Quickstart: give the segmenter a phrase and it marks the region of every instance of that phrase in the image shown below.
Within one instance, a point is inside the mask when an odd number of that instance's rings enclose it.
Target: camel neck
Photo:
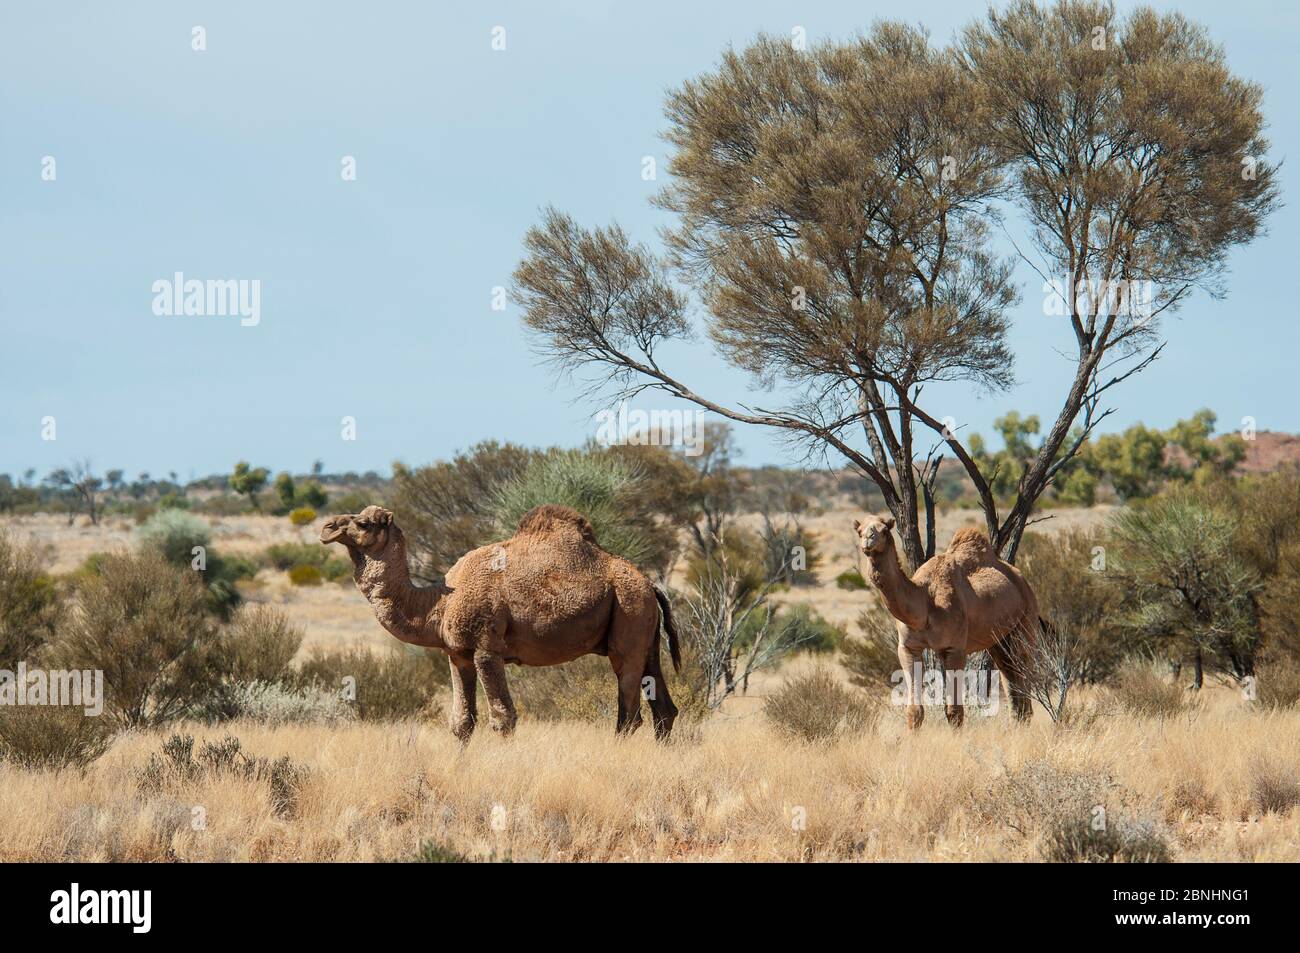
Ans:
[[[927,618],[927,592],[911,580],[900,565],[892,538],[882,552],[869,554],[870,579],[882,596],[891,615],[912,629],[924,628]]]
[[[378,556],[371,557],[352,550],[353,576],[358,588],[371,604],[381,625],[399,640],[412,644],[441,647],[436,607],[448,590],[444,586],[416,587],[410,579],[404,535],[394,526],[385,550]]]

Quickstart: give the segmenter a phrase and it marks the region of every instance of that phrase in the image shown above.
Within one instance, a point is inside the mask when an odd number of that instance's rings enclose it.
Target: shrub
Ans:
[[[450,848],[430,840],[423,840],[419,845],[415,853],[406,858],[404,862],[415,863],[468,863],[472,862],[468,857]]]
[[[271,805],[278,817],[288,818],[293,816],[300,791],[309,774],[308,770],[285,756],[274,761],[246,754],[238,738],[228,735],[219,742],[204,742],[194,757],[194,736],[174,734],[163,744],[160,752],[152,754],[138,776],[138,784],[142,793],[153,794],[180,785],[211,778],[232,777],[268,783]]]
[[[217,625],[208,612],[206,591],[192,571],[176,569],[152,551],[136,555],[114,554],[104,557],[100,573],[82,581],[79,605],[59,639],[50,646],[56,667],[103,670],[106,689],[105,716],[123,726],[154,725],[178,716],[211,692],[214,666],[218,673],[221,647]]]
[[[263,560],[275,569],[287,571],[299,565],[323,566],[330,555],[326,547],[316,544],[294,543],[281,543],[267,547],[262,556]]]
[[[315,521],[317,517],[316,510],[309,507],[300,507],[290,511],[289,518],[291,524],[297,527],[301,527],[309,525]]]
[[[1003,773],[986,790],[975,797],[973,810],[978,815],[1027,836],[1037,828],[1053,829],[1057,824],[1071,824],[1079,820],[1091,824],[1100,816],[1099,809],[1108,812],[1123,805],[1124,793],[1110,775],[1102,772],[1058,767],[1045,757],[1027,760],[1014,768],[1004,768]]]
[[[871,723],[878,712],[858,694],[846,688],[827,670],[819,668],[809,673],[788,678],[782,687],[764,700],[763,712],[768,721],[781,732],[800,741],[811,743],[828,741],[841,734],[858,732]]]
[[[293,689],[279,683],[255,681],[233,683],[224,686],[195,711],[195,717],[202,721],[219,722],[237,719],[275,726],[295,724],[315,724],[332,725],[355,718],[356,713],[339,693],[315,686]]]
[[[235,682],[280,682],[290,675],[290,666],[302,643],[303,633],[301,628],[291,623],[283,613],[271,606],[255,606],[242,609],[226,631],[223,646],[226,656],[222,670]]]
[[[1257,700],[1262,707],[1283,709],[1295,707],[1300,698],[1300,665],[1290,657],[1272,660],[1257,670],[1255,681]]]
[[[294,586],[319,586],[323,580],[323,575],[320,568],[314,565],[298,565],[291,568],[288,572],[289,579]]]
[[[354,705],[358,717],[364,720],[390,720],[431,715],[435,709],[437,691],[449,683],[448,665],[442,653],[412,649],[399,649],[378,652],[359,645],[343,651],[328,652],[317,645],[299,669],[295,678],[299,688],[312,686],[339,694]]]
[[[1084,818],[1058,818],[1050,828],[1041,850],[1044,860],[1056,863],[1169,863],[1172,859],[1172,852],[1165,835],[1156,823],[1148,821],[1133,821],[1121,818],[1097,825]]]
[[[19,544],[0,530],[0,668],[12,670],[19,660],[29,659],[46,643],[54,637],[63,615],[54,580],[48,575],[42,552],[33,544]]]
[[[1185,709],[1187,703],[1183,689],[1174,681],[1165,677],[1158,672],[1154,662],[1130,659],[1120,666],[1107,685],[1111,697],[1127,712],[1136,716],[1165,718],[1177,714]]]
[[[838,575],[835,581],[838,588],[845,590],[865,590],[869,587],[867,582],[861,573],[856,570],[848,570]]]
[[[193,548],[200,545],[206,551],[211,547],[211,528],[207,521],[185,510],[173,508],[161,509],[148,519],[136,532],[137,540],[142,548],[152,548],[161,554],[169,563],[180,568],[190,567],[194,557]]]
[[[646,568],[664,568],[676,549],[676,533],[665,533],[640,491],[646,478],[644,469],[627,458],[597,451],[571,450],[550,452],[528,463],[521,473],[498,486],[489,506],[497,536],[512,536],[522,515],[542,504],[557,504],[572,507],[589,519],[601,548]]]
[[[1261,813],[1285,814],[1300,803],[1300,780],[1292,767],[1257,761],[1250,767],[1250,805]]]
[[[839,648],[839,663],[847,670],[851,684],[871,691],[892,686],[894,677],[900,667],[897,652],[897,635],[893,619],[884,608],[874,603],[859,615],[857,624],[862,633],[862,638],[845,638]]]
[[[113,738],[113,729],[105,718],[87,716],[82,708],[74,706],[6,706],[0,706],[0,759],[25,768],[47,768],[84,767],[94,761],[107,749]]]
[[[586,656],[562,665],[533,668],[523,668],[511,673],[511,691],[520,711],[526,718],[542,721],[614,721],[617,712],[618,694],[617,685],[608,662],[601,658]]]

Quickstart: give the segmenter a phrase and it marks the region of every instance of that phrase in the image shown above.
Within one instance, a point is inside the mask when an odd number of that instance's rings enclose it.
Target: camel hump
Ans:
[[[534,508],[523,515],[517,526],[517,534],[545,534],[577,530],[582,537],[595,545],[596,541],[593,527],[587,518],[572,508],[554,504],[546,504]]]
[[[967,571],[991,564],[995,561],[996,556],[987,538],[976,528],[962,528],[955,533],[945,553],[946,558]]]

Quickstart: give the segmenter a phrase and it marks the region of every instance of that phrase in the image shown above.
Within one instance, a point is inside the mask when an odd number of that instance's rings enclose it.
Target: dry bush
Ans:
[[[304,634],[301,628],[291,622],[283,612],[271,606],[249,606],[241,610],[226,631],[223,643],[225,658],[223,668],[226,675],[235,682],[277,682],[285,679],[290,673],[290,666],[301,646]]]
[[[607,659],[592,656],[586,656],[561,665],[532,668],[515,668],[510,671],[510,690],[522,716],[543,721],[586,721],[590,722],[613,721],[617,713],[617,684]]]
[[[878,714],[878,709],[858,693],[846,688],[825,668],[818,667],[810,672],[787,678],[780,688],[764,700],[763,712],[767,720],[782,733],[801,741],[812,743],[829,741],[841,735],[860,732],[872,723]]]
[[[1300,802],[1300,781],[1294,768],[1257,758],[1249,767],[1250,806],[1262,814],[1272,813],[1286,814]]]
[[[320,586],[323,581],[323,576],[320,568],[313,565],[296,565],[288,570],[288,576],[291,583],[296,586]]]
[[[1156,823],[1151,821],[1119,819],[1097,826],[1082,817],[1058,820],[1051,828],[1041,848],[1042,857],[1051,863],[1166,863],[1172,860],[1172,852],[1165,834]]]
[[[309,774],[308,769],[285,756],[275,760],[248,755],[237,736],[229,735],[218,742],[204,742],[194,756],[194,736],[174,734],[164,742],[160,751],[151,755],[138,776],[139,789],[144,794],[154,794],[215,777],[232,777],[268,783],[272,806],[277,816],[288,819],[293,816],[300,791]]]
[[[365,720],[395,720],[412,717],[427,717],[438,713],[437,694],[450,683],[447,657],[439,652],[401,648],[376,653],[360,645],[341,651],[329,651],[316,645],[295,674],[295,685],[302,689],[313,687],[340,694],[354,705],[358,718]],[[355,698],[349,697],[354,688]]]
[[[105,716],[123,726],[156,725],[178,716],[207,697],[213,688],[215,670],[219,679],[222,646],[217,624],[208,611],[207,594],[199,573],[172,567],[157,553],[146,551],[137,555],[111,554],[103,557],[100,572],[82,581],[78,608],[50,650],[53,668],[103,670],[106,693]]]
[[[1141,717],[1166,718],[1182,713],[1188,706],[1188,701],[1181,686],[1158,671],[1157,663],[1130,659],[1121,665],[1107,685],[1110,698],[1129,714]]]
[[[295,689],[280,683],[253,681],[226,684],[193,713],[197,720],[211,723],[235,720],[244,720],[271,726],[298,724],[314,724],[331,725],[355,719],[357,712],[338,692],[311,685]]]
[[[999,778],[975,799],[974,810],[977,815],[1027,836],[1033,831],[1077,820],[1092,822],[1098,808],[1108,811],[1123,804],[1124,792],[1110,774],[1105,772],[1059,766],[1046,758],[1040,757],[1025,761],[1013,769],[1005,769]]]
[[[114,735],[113,728],[106,718],[87,716],[81,707],[44,705],[20,707],[5,705],[0,707],[0,759],[25,768],[45,768],[84,767],[98,758],[108,747]]]
[[[35,544],[14,542],[5,532],[0,531],[0,668],[12,670],[20,660],[31,660],[36,652],[56,635],[61,620],[62,612],[54,582],[48,573],[46,556]]]
[[[1272,660],[1257,670],[1255,678],[1256,698],[1259,704],[1265,708],[1286,709],[1295,707],[1300,698],[1300,664],[1288,657],[1280,657]]]

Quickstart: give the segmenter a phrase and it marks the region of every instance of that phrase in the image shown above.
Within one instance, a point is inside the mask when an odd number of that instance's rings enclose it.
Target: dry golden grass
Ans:
[[[229,776],[207,777],[142,794],[137,775],[169,731],[127,735],[84,772],[0,769],[0,860],[362,861],[405,858],[427,841],[471,857],[525,860],[1038,860],[1064,783],[1088,793],[1102,788],[1110,822],[1143,821],[1163,827],[1177,860],[1276,861],[1300,859],[1300,807],[1268,800],[1295,778],[1300,712],[1248,709],[1232,691],[1216,690],[1190,712],[1165,721],[1107,714],[1078,729],[1054,729],[1040,713],[1026,729],[1001,716],[971,718],[959,733],[933,716],[918,734],[907,735],[892,708],[868,731],[826,744],[798,744],[768,727],[752,702],[690,730],[670,746],[657,745],[648,732],[617,740],[608,725],[523,722],[514,738],[500,739],[484,729],[462,750],[440,725],[422,723],[270,728],[237,723],[229,728],[251,754],[270,759],[287,756],[310,769],[289,818],[277,816],[267,782]],[[182,726],[200,739],[219,740],[225,730]],[[193,830],[194,808],[204,811],[205,828]]]

